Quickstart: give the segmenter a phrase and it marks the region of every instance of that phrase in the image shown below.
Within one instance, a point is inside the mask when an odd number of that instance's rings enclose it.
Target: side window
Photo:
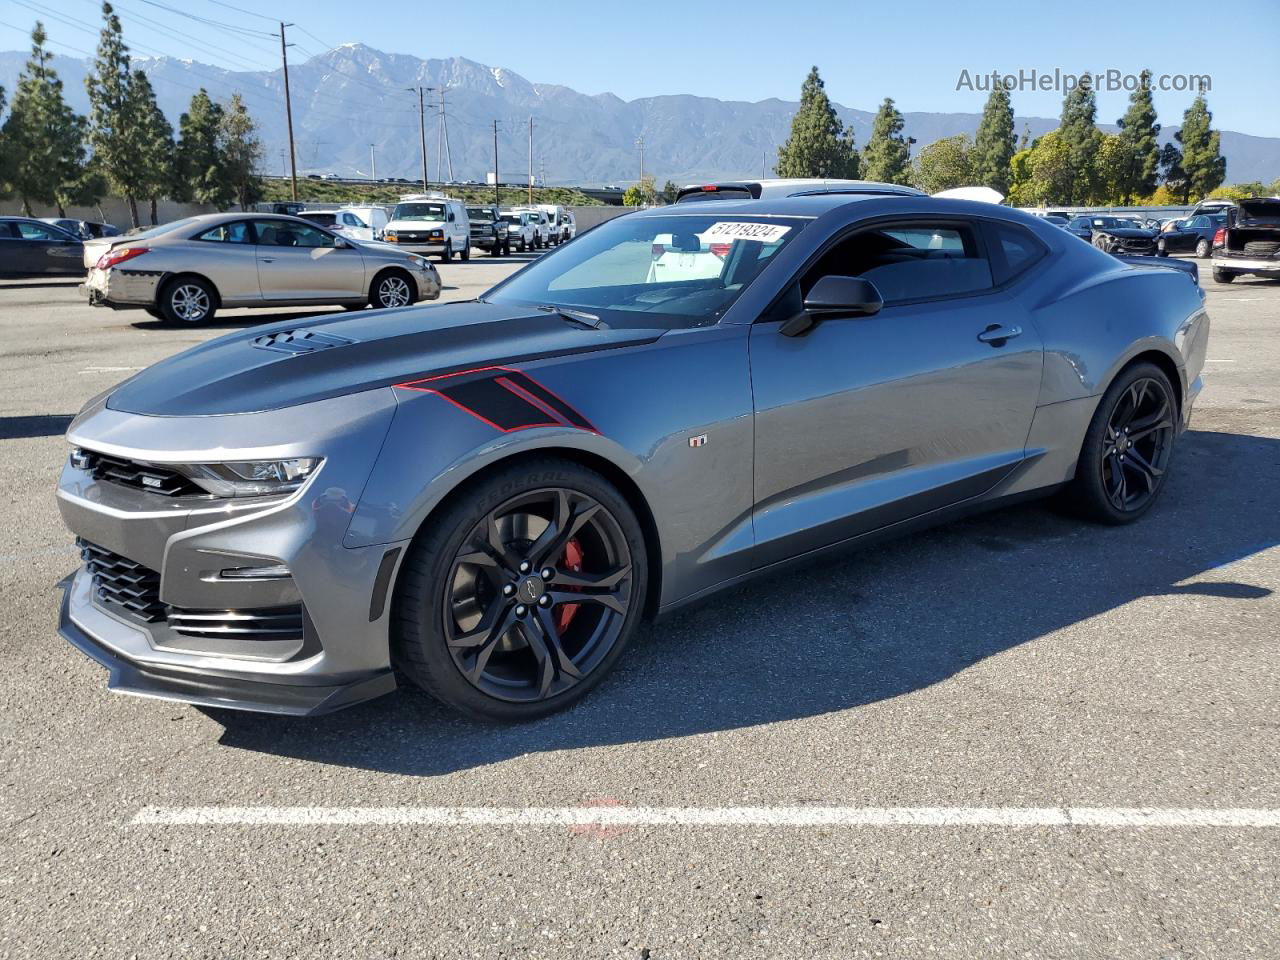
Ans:
[[[19,236],[11,222],[0,222],[0,239],[17,239]]]
[[[24,221],[17,221],[16,226],[22,239],[31,240],[44,240],[67,239],[66,235],[44,226]]]
[[[988,243],[994,281],[999,286],[1022,273],[1046,255],[1046,249],[1030,232],[1020,226],[1004,223],[988,223]]]
[[[875,284],[886,304],[970,294],[989,289],[994,285],[991,266],[983,251],[975,228],[971,224],[952,222],[933,224],[914,222],[863,230],[840,242],[823,256],[801,281],[802,293],[806,294],[818,279],[827,275],[859,276]]]
[[[342,218],[344,225],[351,227],[362,228],[367,225],[358,217],[353,214],[348,212],[343,214]]]
[[[239,244],[248,244],[252,242],[247,223],[243,221],[225,224],[221,224],[199,235],[195,239],[200,241],[234,243]]]
[[[299,223],[283,221],[262,221],[257,226],[260,245],[312,248],[332,247],[336,241],[333,235],[314,227]]]

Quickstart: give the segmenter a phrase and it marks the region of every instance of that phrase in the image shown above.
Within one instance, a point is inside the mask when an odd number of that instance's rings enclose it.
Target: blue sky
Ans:
[[[1280,136],[1280,54],[1280,0],[1232,0],[1217,23],[1210,4],[1172,0],[1146,4],[1081,0],[1050,5],[1030,0],[986,0],[978,5],[952,2],[858,3],[698,2],[618,5],[570,0],[512,3],[505,0],[442,4],[411,0],[225,0],[117,0],[128,40],[142,47],[238,69],[279,64],[270,39],[242,31],[271,31],[270,16],[296,22],[297,55],[356,40],[380,49],[426,57],[464,56],[489,65],[507,67],[535,82],[560,83],[586,93],[612,92],[626,99],[681,92],[730,99],[795,98],[810,64],[818,64],[832,98],[852,107],[872,109],[888,95],[905,111],[979,111],[986,93],[955,88],[962,72],[1104,71],[1208,74],[1213,78],[1209,101],[1217,127],[1264,136]],[[97,0],[0,0],[0,21],[23,29],[0,25],[0,49],[26,49],[29,24],[42,16],[58,53],[94,47],[94,35],[72,24],[97,29]],[[1058,115],[1062,92],[1018,91],[1013,102],[1019,114]],[[1166,91],[1155,95],[1161,122],[1177,124],[1192,94]],[[1099,92],[1099,120],[1114,121],[1124,110],[1127,92]],[[194,24],[157,3],[209,18],[229,27]]]

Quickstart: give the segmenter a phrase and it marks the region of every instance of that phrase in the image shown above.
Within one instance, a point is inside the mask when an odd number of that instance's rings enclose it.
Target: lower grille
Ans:
[[[95,480],[112,483],[170,497],[211,497],[208,492],[185,476],[168,468],[142,463],[97,452],[86,450],[89,471]]]
[[[95,597],[98,601],[121,607],[146,622],[157,622],[165,619],[165,607],[159,600],[160,575],[145,566],[79,538],[77,542],[87,570],[91,574]]]
[[[160,601],[160,574],[141,564],[80,538],[76,542],[91,577],[97,602],[123,609],[128,614],[146,623],[166,622],[174,632],[188,637],[248,640],[278,640],[301,639],[305,630],[302,604],[240,610],[196,610],[169,606]]]

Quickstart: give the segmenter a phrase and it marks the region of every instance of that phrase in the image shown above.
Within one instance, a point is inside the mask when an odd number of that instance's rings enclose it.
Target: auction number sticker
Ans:
[[[726,221],[715,223],[701,235],[706,243],[729,242],[740,240],[758,241],[766,244],[777,243],[792,227],[784,225]]]

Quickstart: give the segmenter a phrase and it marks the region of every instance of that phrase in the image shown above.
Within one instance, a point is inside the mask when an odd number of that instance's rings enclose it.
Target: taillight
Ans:
[[[715,192],[718,190],[718,186],[713,184],[709,184],[703,185],[700,188],[702,192]]]
[[[121,247],[110,250],[99,258],[96,264],[97,269],[104,270],[149,252],[149,248]]]
[[[732,243],[713,243],[709,245],[709,249],[712,254],[721,259],[725,259],[730,251]]]
[[[1220,246],[1225,244],[1225,228],[1218,228],[1215,233],[1212,242],[1214,246]]]

